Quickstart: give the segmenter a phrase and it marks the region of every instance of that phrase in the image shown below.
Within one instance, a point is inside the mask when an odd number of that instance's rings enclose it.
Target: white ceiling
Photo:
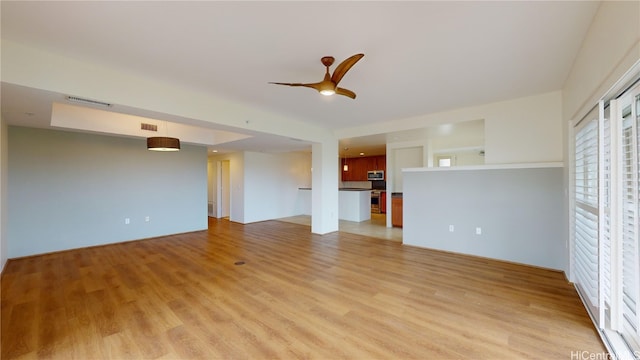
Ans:
[[[402,2],[398,1],[355,2],[267,1],[248,2],[188,1],[157,2],[151,1],[57,2],[1,1],[1,33],[2,39],[127,72],[155,78],[216,96],[232,99],[336,130],[398,119],[537,94],[561,89],[599,4],[591,1]],[[2,114],[7,122],[45,126],[50,120],[37,108],[46,108],[64,95],[31,90],[28,98],[13,94],[25,90],[3,83]],[[337,63],[358,52],[366,54],[342,80],[341,86],[358,93],[355,100],[340,96],[323,97],[311,89],[271,85],[267,82],[318,82],[325,72],[319,58],[326,55],[334,56]],[[280,151],[305,146],[295,139],[253,134],[253,138],[227,145],[230,150]],[[386,141],[387,135],[348,140],[352,149],[362,143]],[[155,109],[127,109],[142,116]],[[154,114],[171,121],[184,121],[167,114]],[[202,126],[216,127],[202,120]]]

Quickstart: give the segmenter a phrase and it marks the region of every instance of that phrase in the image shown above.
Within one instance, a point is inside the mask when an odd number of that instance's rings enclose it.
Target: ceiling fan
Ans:
[[[330,56],[321,57],[321,62],[326,68],[326,72],[323,81],[316,83],[292,83],[270,82],[272,84],[300,87],[307,87],[315,89],[323,95],[328,96],[335,94],[346,96],[352,99],[356,99],[356,94],[352,91],[347,89],[341,88],[337,86],[340,81],[351,67],[362,58],[365,54],[356,54],[346,59],[337,66],[332,75],[329,72],[329,68],[335,61],[334,57]]]

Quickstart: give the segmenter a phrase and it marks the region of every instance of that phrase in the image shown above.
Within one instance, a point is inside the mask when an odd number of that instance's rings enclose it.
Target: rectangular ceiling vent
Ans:
[[[141,129],[144,130],[157,132],[157,125],[145,123],[141,123]]]
[[[110,107],[112,106],[112,104],[100,101],[88,99],[72,96],[67,96],[67,100],[71,102],[73,102],[91,105],[97,106]]]

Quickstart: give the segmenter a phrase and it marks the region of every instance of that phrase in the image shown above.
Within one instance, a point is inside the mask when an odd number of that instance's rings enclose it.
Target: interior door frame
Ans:
[[[231,191],[230,186],[231,182],[230,175],[230,171],[223,171],[223,162],[228,162],[228,169],[230,169],[230,160],[220,160],[216,162],[216,180],[216,218],[230,217],[231,209]],[[225,199],[222,192],[226,192],[226,199],[229,199],[228,213],[226,215],[224,212],[225,205],[223,199]],[[226,182],[228,185],[225,190],[223,183],[224,179],[225,181],[225,177],[229,178]]]

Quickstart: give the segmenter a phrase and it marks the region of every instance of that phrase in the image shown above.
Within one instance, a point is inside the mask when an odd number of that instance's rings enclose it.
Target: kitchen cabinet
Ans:
[[[374,156],[370,157],[369,164],[372,167],[368,170],[381,170],[386,172],[386,158],[385,154],[380,156]]]
[[[386,213],[386,191],[381,191],[379,201],[380,213]]]
[[[393,193],[391,202],[392,202],[391,206],[392,216],[392,226],[397,227],[403,227],[403,201],[402,194]]]
[[[354,175],[354,159],[352,158],[344,158],[340,161],[343,166],[343,167],[341,171],[342,175],[342,181],[353,181]],[[345,167],[349,170],[344,171],[344,167]]]
[[[341,163],[342,181],[367,181],[367,172],[373,170],[381,170],[385,171],[385,180],[386,178],[386,158],[385,154],[380,156],[359,157],[351,158],[345,158],[341,159]],[[346,163],[348,170],[344,172],[343,167]]]
[[[342,171],[342,181],[361,181],[362,177],[362,164],[359,158],[346,158],[342,160],[342,164],[347,166],[348,170],[345,172],[343,167]],[[366,179],[366,174],[365,177]]]

